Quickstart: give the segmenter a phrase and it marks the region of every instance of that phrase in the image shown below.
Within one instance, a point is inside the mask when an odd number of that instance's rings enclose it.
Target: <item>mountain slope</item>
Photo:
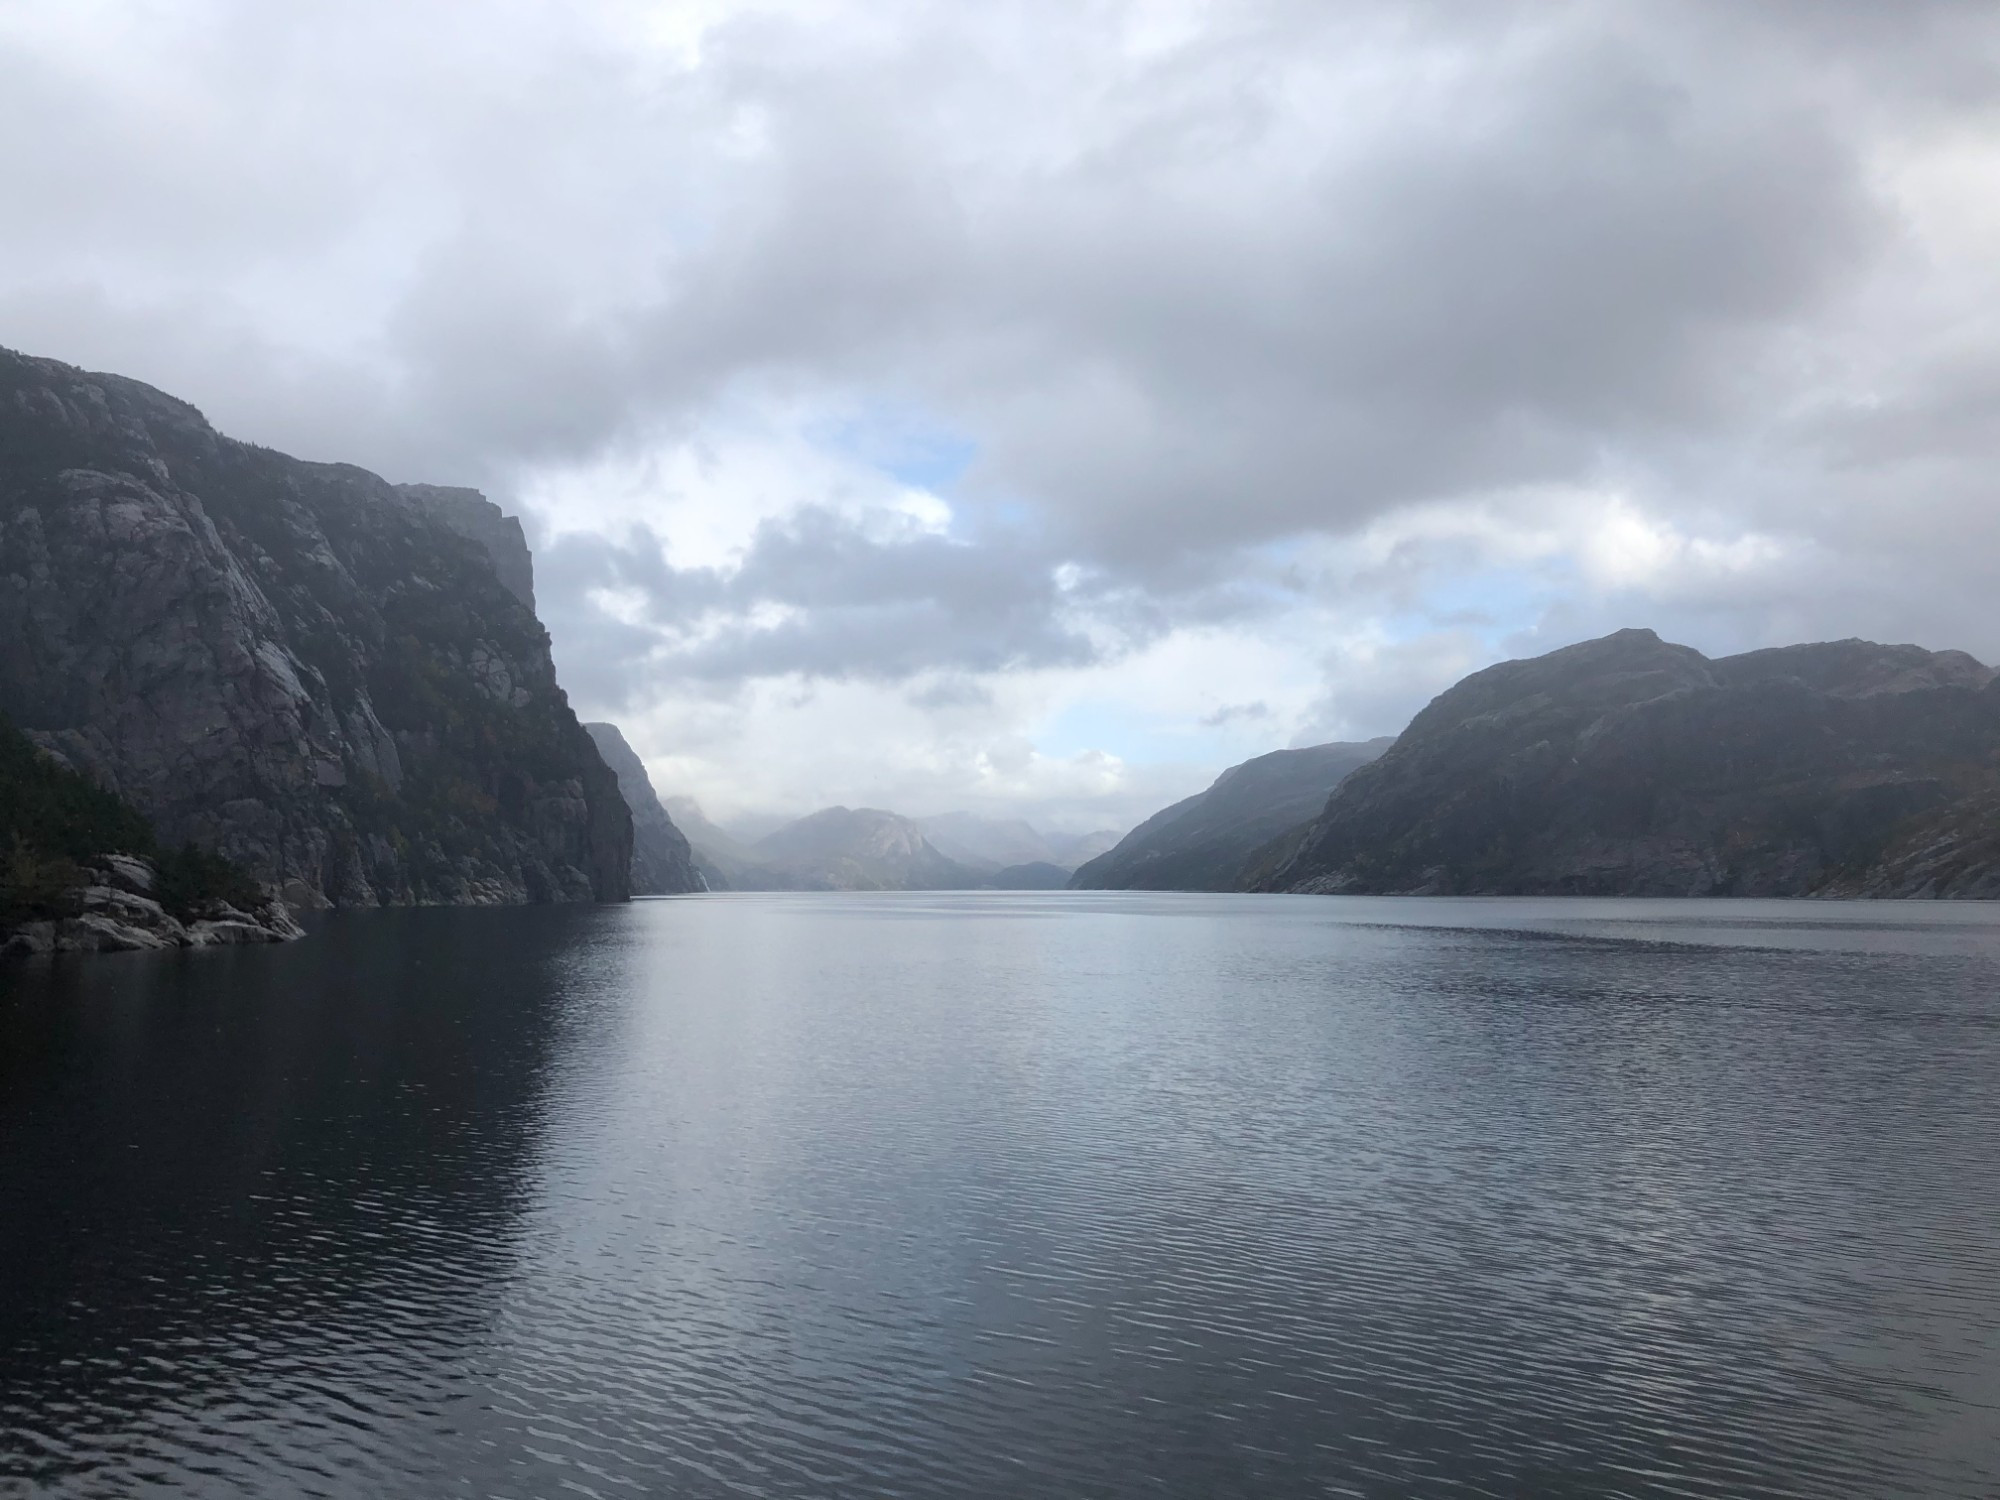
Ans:
[[[764,871],[756,855],[743,839],[712,821],[692,797],[675,796],[664,799],[664,806],[690,843],[694,865],[711,890],[746,890],[778,888],[774,877]]]
[[[1154,814],[1108,851],[1080,866],[1069,882],[1072,889],[1234,890],[1244,887],[1247,863],[1260,847],[1316,817],[1341,779],[1384,752],[1393,741],[1385,738],[1362,743],[1340,743],[1272,752],[1225,770],[1208,789]]]
[[[1429,704],[1387,754],[1347,779],[1265,888],[1310,891],[1647,895],[1769,895],[2000,896],[2000,688],[1992,671],[1965,654],[1850,640],[1769,650],[1716,660],[1630,629],[1530,660],[1504,663],[1470,676]]]
[[[979,885],[979,873],[943,855],[931,845],[915,821],[882,810],[833,807],[799,819],[758,840],[751,850],[763,868],[760,876],[779,888],[802,889],[870,890],[962,889]]]
[[[659,801],[643,763],[614,724],[598,722],[584,724],[604,761],[616,777],[621,794],[632,813],[634,832],[631,887],[634,895],[686,894],[707,888],[695,867],[689,843]]]
[[[444,521],[424,499],[351,466],[308,463],[218,435],[194,408],[138,383],[0,350],[0,707],[42,747],[138,807],[169,846],[190,840],[237,860],[299,905],[621,899],[628,894],[632,823],[616,784],[556,683],[545,630],[498,574],[487,544],[461,535],[464,505]]]

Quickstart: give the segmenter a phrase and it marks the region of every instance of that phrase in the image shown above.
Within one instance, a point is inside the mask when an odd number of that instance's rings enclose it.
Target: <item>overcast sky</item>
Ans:
[[[1971,0],[1674,0],[1670,3],[990,0],[639,3],[635,0],[0,0],[0,343],[149,381],[193,401],[230,434],[410,480],[477,485],[528,521],[560,672],[582,714],[619,721],[666,793],[692,793],[717,813],[849,805],[1020,812],[1068,829],[1127,824],[1252,753],[1387,732],[1473,667],[1634,624],[1712,652],[1850,634],[2000,655],[2000,10]]]

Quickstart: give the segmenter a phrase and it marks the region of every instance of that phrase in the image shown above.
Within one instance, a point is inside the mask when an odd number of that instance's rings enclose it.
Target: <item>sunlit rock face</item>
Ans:
[[[703,891],[708,886],[696,868],[689,842],[660,801],[643,764],[615,724],[591,723],[584,725],[611,771],[633,816],[634,840],[631,887],[633,895],[670,895]]]
[[[1993,897],[2000,894],[2000,687],[1993,671],[1964,653],[1849,641],[1793,646],[1714,660],[1643,630],[1627,630],[1530,660],[1504,663],[1474,674],[1433,700],[1382,758],[1350,775],[1265,888],[1295,891],[1648,895],[1810,895]]]
[[[193,407],[134,382],[0,350],[0,707],[47,749],[139,806],[169,843],[191,840],[239,860],[298,905],[622,900],[628,895],[632,822],[615,782],[557,685],[545,630],[469,529],[467,491],[453,491],[443,519],[426,489],[403,490],[355,467],[304,462],[217,434]]]

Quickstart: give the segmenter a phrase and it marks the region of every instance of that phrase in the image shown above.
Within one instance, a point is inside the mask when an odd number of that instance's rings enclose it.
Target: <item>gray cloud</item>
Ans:
[[[924,532],[883,538],[852,517],[809,506],[783,522],[764,522],[740,561],[732,567],[675,568],[660,538],[638,526],[622,537],[568,535],[543,548],[538,583],[565,625],[580,630],[605,613],[586,602],[592,590],[614,590],[638,599],[644,624],[612,624],[591,641],[591,669],[626,681],[668,678],[717,683],[787,675],[898,681],[929,672],[992,673],[1030,667],[1090,665],[1105,648],[1062,620],[1066,605],[1051,559],[1015,542],[991,540],[979,546]],[[939,704],[947,690],[933,686],[924,690]]]
[[[114,26],[49,1],[0,14],[0,131],[35,146],[1,156],[0,341],[156,380],[241,435],[302,453],[522,495],[542,476],[711,435],[736,412],[906,411],[965,447],[950,533],[896,531],[838,495],[802,489],[724,564],[675,568],[659,534],[588,514],[566,516],[540,560],[542,598],[580,701],[633,705],[770,678],[901,684],[918,709],[969,713],[1007,673],[1109,668],[1180,631],[1263,629],[1306,610],[1387,632],[1374,666],[1343,649],[1300,733],[1384,728],[1439,674],[1489,653],[1643,619],[1714,650],[1803,635],[1888,634],[2000,656],[1985,580],[1996,546],[2000,311],[1978,266],[1981,228],[1935,209],[1981,192],[1994,163],[2000,10],[1945,0],[1670,0],[1577,6],[1259,0],[1193,11],[1178,34],[1155,7],[899,0],[820,15],[747,5],[682,50],[646,43],[623,6],[495,7],[470,29],[458,8],[363,0],[131,10]],[[1652,562],[1587,558],[1591,511],[1626,505],[1661,529]],[[1499,516],[1498,531],[1417,524],[1452,507]],[[1508,531],[1557,539],[1510,553]]]

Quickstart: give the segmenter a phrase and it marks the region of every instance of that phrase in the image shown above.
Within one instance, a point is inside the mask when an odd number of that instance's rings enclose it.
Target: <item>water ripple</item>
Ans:
[[[124,957],[10,975],[0,1023],[0,1491],[57,1495],[896,1496],[1984,1496],[2000,1492],[2000,983],[2000,912],[1735,903],[1393,903],[1233,897],[749,897],[585,913],[396,912],[330,920],[311,942],[270,953]]]

